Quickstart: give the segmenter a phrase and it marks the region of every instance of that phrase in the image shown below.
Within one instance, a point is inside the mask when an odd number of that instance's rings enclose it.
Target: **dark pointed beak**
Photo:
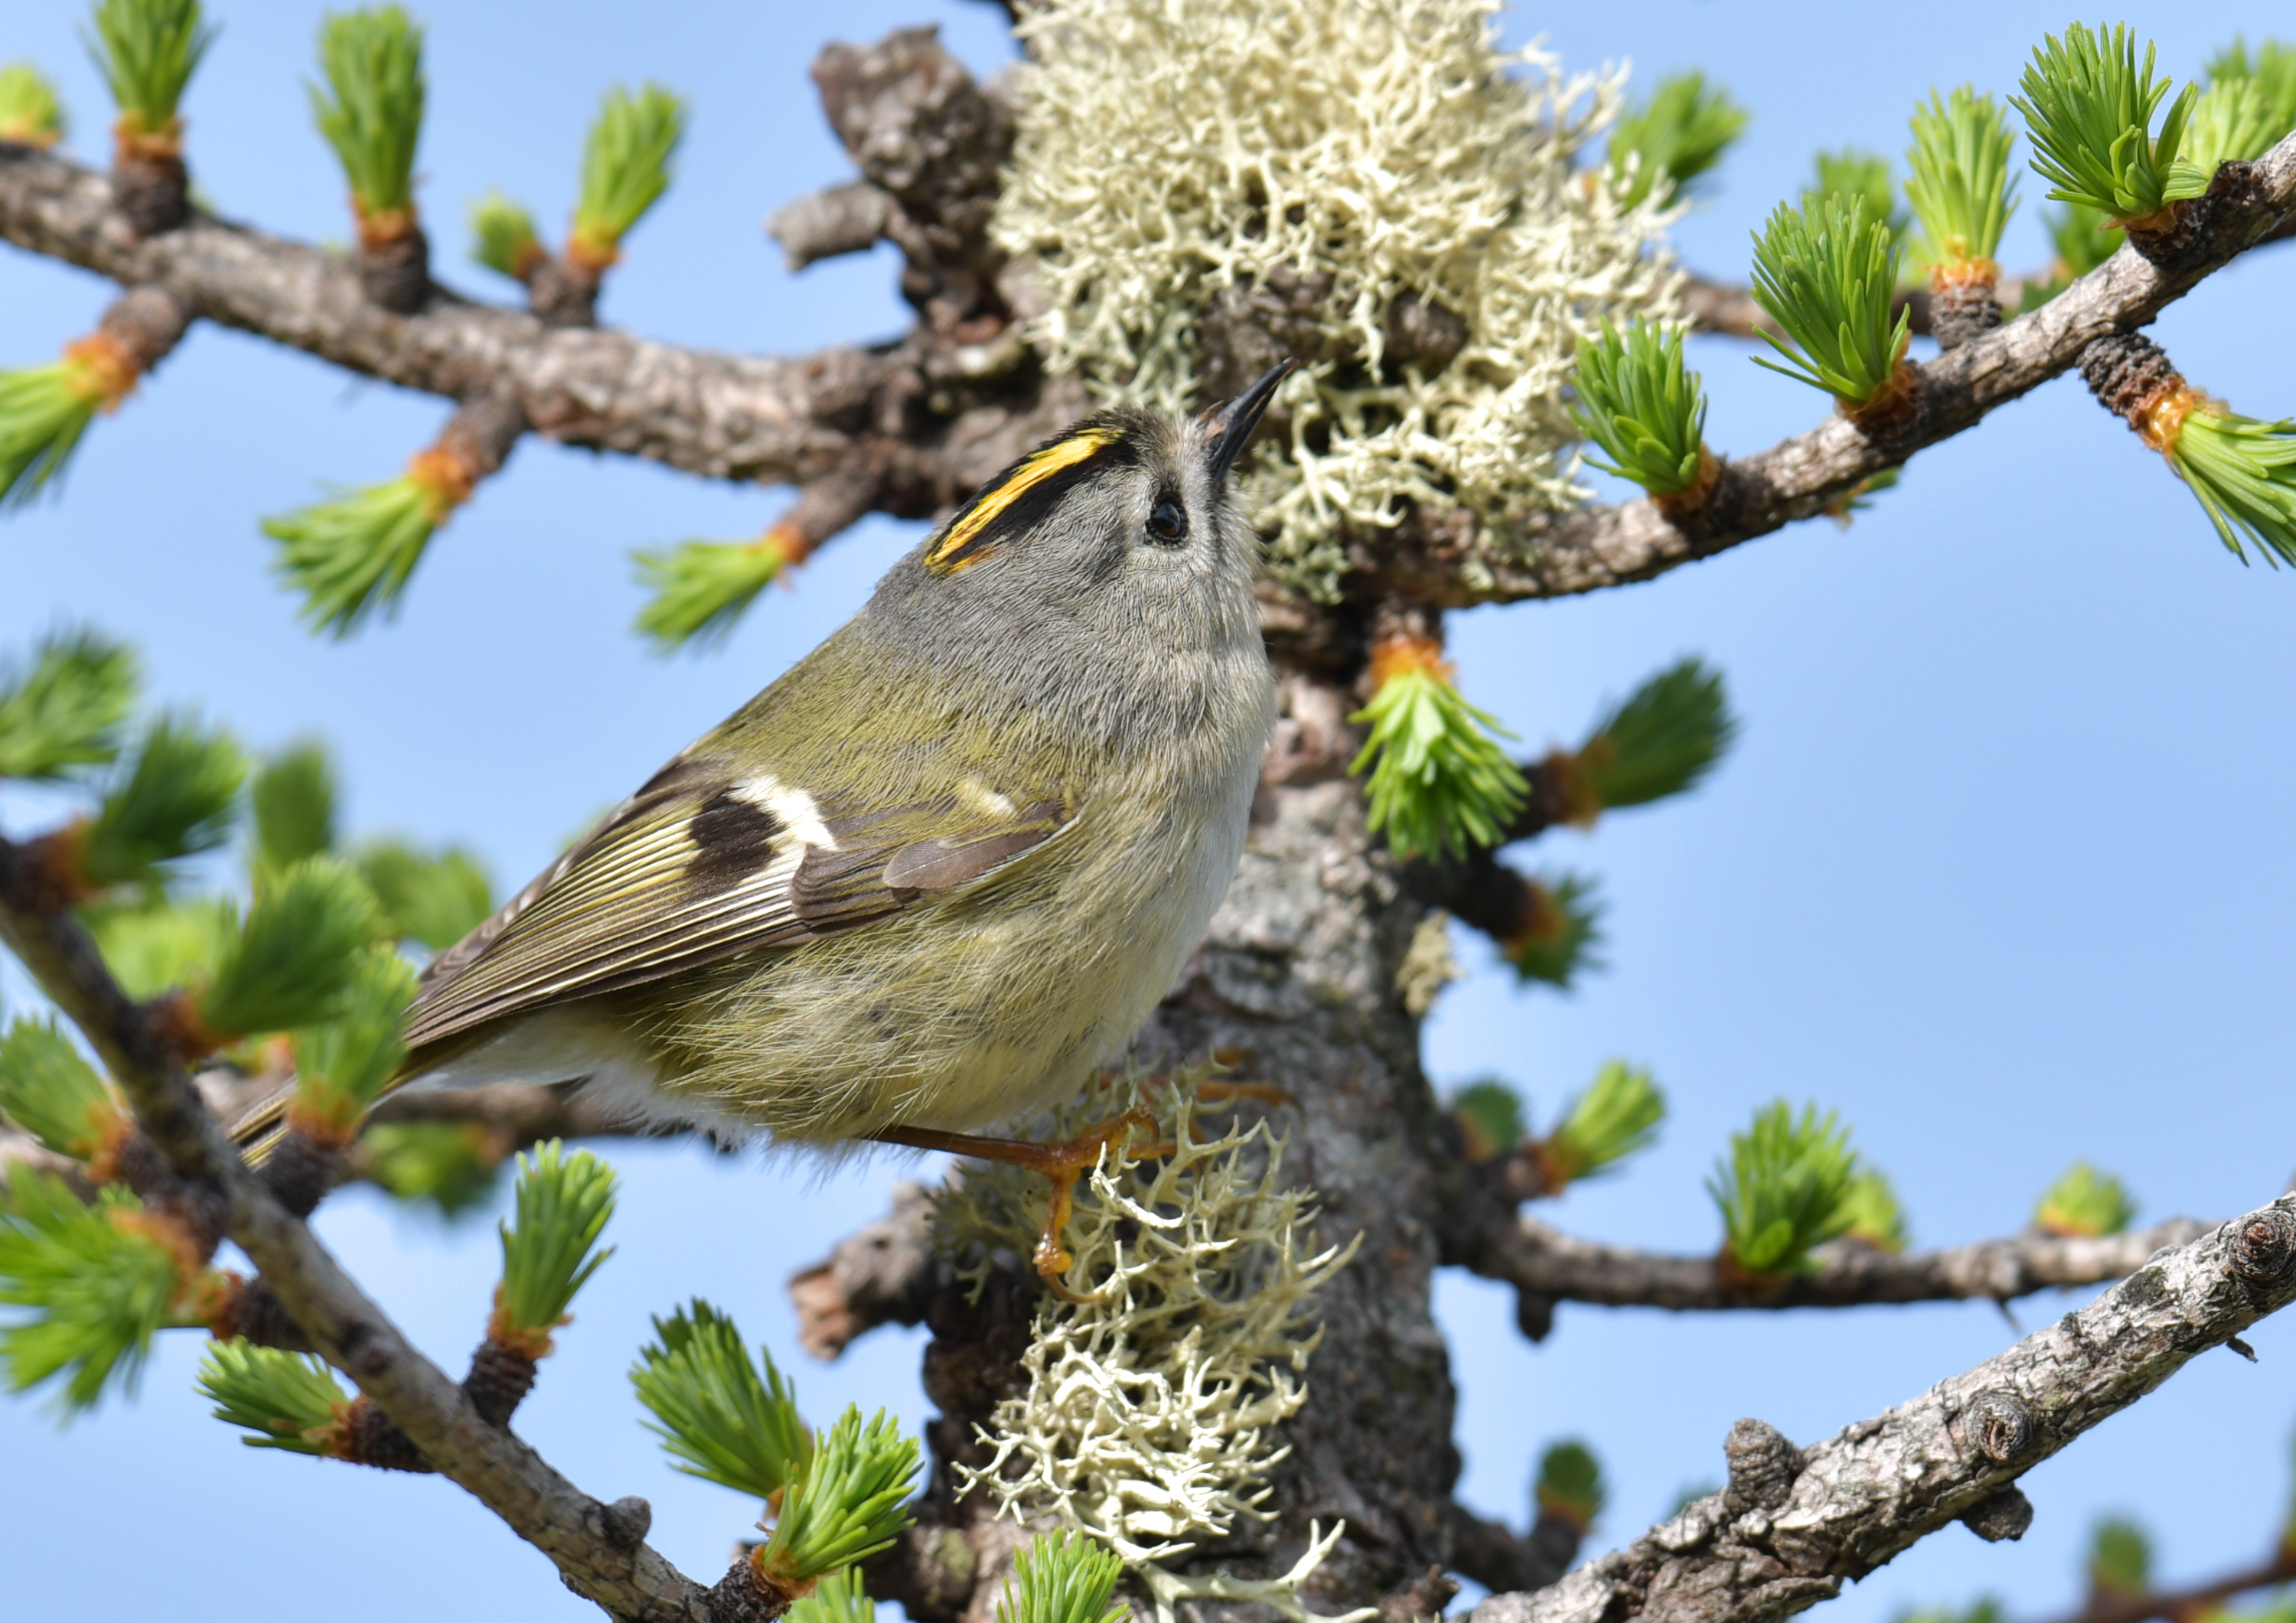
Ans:
[[[1210,417],[1211,434],[1209,451],[1210,474],[1215,490],[1224,484],[1239,455],[1250,439],[1278,386],[1299,365],[1287,357]]]

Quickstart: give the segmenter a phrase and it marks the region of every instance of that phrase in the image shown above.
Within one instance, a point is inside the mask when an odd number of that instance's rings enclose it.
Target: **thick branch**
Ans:
[[[2208,1225],[2179,1217],[2139,1232],[2097,1237],[2061,1237],[2032,1233],[1930,1252],[1898,1256],[1855,1242],[1837,1242],[1816,1249],[1811,1271],[1786,1277],[1766,1288],[1751,1288],[1726,1275],[1715,1258],[1660,1254],[1596,1243],[1566,1235],[1527,1217],[1494,1231],[1456,1259],[1477,1275],[1510,1283],[1528,1296],[1616,1306],[1653,1307],[1679,1311],[1792,1308],[1964,1299],[2005,1301],[2046,1289],[2090,1285],[2129,1275],[2162,1248],[2186,1243],[2208,1231]]]
[[[2157,266],[2128,247],[2040,309],[1962,345],[1922,365],[1919,416],[1908,430],[1880,443],[1839,415],[1752,458],[1727,463],[1719,488],[1701,512],[1677,528],[1648,498],[1545,517],[1505,541],[1523,561],[1495,564],[1487,578],[1469,579],[1451,526],[1422,521],[1415,529],[1444,543],[1358,542],[1354,561],[1362,579],[1349,589],[1368,596],[1395,595],[1444,607],[1574,594],[1654,577],[1820,512],[1866,479],[1980,422],[1987,414],[2070,369],[2091,341],[2150,324],[2164,308],[2296,214],[2296,135],[2291,135],[2252,165],[2226,165],[2219,173],[2203,226],[2171,270]]]
[[[1628,1546],[1586,1565],[1546,1590],[1496,1595],[1475,1609],[1474,1623],[1595,1623],[1627,1616],[1649,1623],[1767,1623],[1808,1609],[1950,1522],[2005,1503],[2017,1478],[2098,1423],[2149,1393],[2192,1358],[2226,1343],[2259,1318],[2296,1299],[2296,1196],[2289,1196],[2156,1257],[2128,1281],[1995,1357],[1878,1417],[1858,1422],[1803,1452],[1786,1448],[1771,1473],[1733,1471],[1734,1488],[1697,1501]]]
[[[398,1425],[428,1459],[554,1561],[570,1585],[618,1618],[704,1620],[728,1615],[712,1605],[712,1593],[687,1578],[639,1539],[618,1539],[613,1529],[628,1524],[569,1482],[514,1434],[482,1421],[458,1384],[412,1347],[300,1221],[291,1217],[240,1161],[188,1078],[159,1041],[144,1010],[121,992],[85,930],[67,914],[46,911],[18,845],[0,839],[0,937],[55,1004],[86,1035],[134,1108],[144,1132],[180,1176],[219,1192],[227,1204],[228,1230],[313,1344]]]
[[[646,457],[708,478],[803,484],[867,475],[867,507],[916,518],[948,506],[1060,420],[1086,409],[1079,393],[1040,389],[1018,341],[945,339],[922,331],[890,348],[837,347],[800,358],[750,357],[656,343],[621,332],[552,327],[529,313],[476,303],[438,289],[416,315],[391,315],[365,298],[356,268],[345,258],[200,213],[167,235],[143,241],[131,231],[106,176],[25,146],[0,144],[0,238],[132,285],[160,288],[193,314],[283,344],[363,375],[463,401],[494,393],[516,405],[537,433],[562,443]]]

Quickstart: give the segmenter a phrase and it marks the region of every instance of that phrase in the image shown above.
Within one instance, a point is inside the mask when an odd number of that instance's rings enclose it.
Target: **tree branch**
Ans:
[[[180,1178],[215,1193],[225,1204],[229,1234],[247,1254],[313,1346],[355,1382],[441,1472],[457,1482],[556,1563],[569,1585],[618,1618],[709,1622],[744,1615],[714,1592],[685,1577],[628,1530],[644,1518],[583,1494],[513,1433],[482,1421],[457,1383],[418,1352],[299,1220],[290,1216],[238,1158],[187,1076],[161,1043],[145,1010],[125,996],[78,921],[51,906],[19,845],[0,838],[0,937],[54,1003],[86,1035],[133,1108],[144,1134]]]
[[[2253,1591],[2296,1581],[2296,1537],[2282,1542],[2271,1558],[2258,1565],[2206,1583],[2174,1591],[2149,1591],[2141,1594],[2093,1594],[2079,1611],[2067,1616],[2061,1623],[2169,1623],[2208,1617],[2219,1611],[2227,1601]]]
[[[797,358],[752,357],[658,343],[616,331],[551,327],[534,316],[435,290],[418,314],[395,316],[367,299],[351,260],[201,212],[168,234],[141,240],[131,229],[106,176],[27,146],[0,143],[0,239],[132,285],[160,288],[195,316],[269,339],[360,374],[460,401],[496,394],[517,406],[536,432],[561,443],[652,459],[706,478],[802,485],[866,483],[858,508],[921,518],[947,507],[1058,423],[1090,409],[1079,389],[1045,386],[1024,344],[996,322],[949,334],[920,328],[891,346],[840,346]]]
[[[1677,527],[1648,498],[1542,517],[1505,541],[1521,561],[1493,564],[1488,576],[1473,579],[1463,567],[1457,515],[1420,515],[1394,536],[1357,541],[1350,595],[1402,597],[1427,606],[1453,607],[1573,594],[1649,578],[1819,513],[1865,480],[1977,423],[1988,413],[2071,368],[2091,341],[2144,326],[2169,304],[2296,215],[2296,136],[2292,135],[2251,165],[2224,165],[2208,200],[2209,217],[2173,268],[2160,267],[2127,247],[2042,308],[1964,343],[1920,366],[1920,407],[1909,430],[1881,442],[1840,415],[1744,461],[1726,461],[1720,486],[1703,509]]]
[[[1732,1488],[1695,1502],[1624,1549],[1599,1558],[1543,1591],[1495,1595],[1474,1610],[1473,1623],[1588,1623],[1629,1616],[1646,1623],[1771,1623],[1839,1594],[1842,1582],[1865,1577],[1926,1535],[1967,1517],[1987,1536],[2014,1537],[2030,1513],[2014,1480],[2096,1424],[2149,1393],[2183,1365],[2296,1299],[2296,1195],[2289,1196],[2154,1258],[2128,1281],[1996,1357],[1878,1417],[1857,1422],[1805,1451],[1784,1444],[1769,1457],[1740,1447],[1741,1433],[1775,1435],[1743,1421],[1732,1435]]]
[[[2033,1232],[1923,1254],[1897,1255],[1849,1241],[1817,1247],[1810,1271],[1754,1288],[1725,1274],[1716,1258],[1654,1253],[1580,1240],[1526,1217],[1496,1228],[1455,1259],[1475,1274],[1513,1284],[1528,1297],[1619,1307],[1655,1307],[1673,1311],[1761,1310],[1973,1299],[2004,1302],[2046,1289],[2090,1285],[2129,1275],[2162,1248],[2188,1243],[2210,1226],[2188,1218],[2175,1218],[2142,1231],[2098,1237],[2059,1237]]]

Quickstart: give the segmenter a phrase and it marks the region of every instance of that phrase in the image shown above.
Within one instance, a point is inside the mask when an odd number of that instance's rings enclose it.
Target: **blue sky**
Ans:
[[[2296,581],[2232,561],[2162,464],[2067,379],[1928,454],[1851,529],[1809,524],[1644,586],[1459,617],[1453,631],[1467,690],[1537,746],[1576,737],[1601,702],[1685,651],[1719,664],[1746,725],[1739,750],[1695,799],[1552,840],[1528,858],[1597,874],[1609,901],[1609,970],[1571,997],[1516,991],[1472,939],[1426,1044],[1439,1084],[1497,1071],[1529,1094],[1541,1121],[1613,1054],[1651,1064],[1674,1104],[1660,1146],[1623,1177],[1576,1191],[1548,1216],[1578,1231],[1656,1247],[1708,1250],[1719,1232],[1702,1181],[1730,1131],[1774,1095],[1838,1106],[1901,1191],[1922,1242],[1953,1243],[2013,1229],[2075,1156],[2121,1172],[2152,1216],[2228,1214],[2276,1194],[2296,1166],[2287,996],[2296,857],[2285,835]],[[145,649],[155,695],[201,705],[261,747],[317,732],[339,752],[351,828],[473,842],[504,887],[850,613],[916,528],[872,520],[824,552],[710,656],[656,660],[631,637],[630,547],[758,531],[785,499],[529,441],[433,546],[398,620],[339,646],[301,634],[254,523],[331,482],[383,479],[436,431],[446,408],[203,326],[123,411],[92,431],[62,500],[0,522],[0,647],[18,648],[59,619],[91,619]],[[463,259],[465,201],[498,184],[555,222],[571,204],[581,129],[605,84],[652,76],[689,94],[695,115],[678,182],[609,283],[605,319],[676,341],[779,352],[892,333],[905,322],[885,253],[787,275],[759,221],[783,201],[848,175],[803,72],[819,44],[927,20],[981,70],[1006,53],[995,9],[947,0],[851,0],[840,7],[465,4],[430,9],[431,114],[420,168],[441,275],[493,298],[507,290]],[[126,1558],[182,1622],[323,1604],[334,1619],[589,1616],[532,1553],[453,1488],[242,1450],[189,1389],[197,1347],[170,1341],[141,1392],[62,1433],[32,1402],[0,1406],[0,1563],[26,1616],[90,1611],[91,1579]],[[2018,1332],[1985,1305],[1697,1320],[1566,1307],[1544,1347],[1521,1341],[1505,1291],[1447,1276],[1438,1303],[1454,1344],[1468,1501],[1520,1522],[1538,1447],[1563,1434],[1592,1441],[1614,1487],[1598,1538],[1632,1537],[1687,1484],[1718,1479],[1727,1425],[1754,1414],[1808,1441],[1997,1351]],[[615,1243],[518,1426],[591,1492],[652,1498],[657,1542],[691,1571],[715,1572],[750,1512],[734,1496],[671,1474],[643,1430],[621,1373],[654,1313],[704,1291],[785,1355],[814,1416],[854,1401],[922,1419],[915,1333],[882,1332],[825,1368],[795,1352],[783,1279],[882,1208],[903,1166],[889,1158],[823,1179],[684,1146],[614,1146],[627,1184]],[[1677,239],[1692,266],[1742,277],[1747,232],[1829,146],[1903,149],[1905,115],[1933,82],[2010,89],[2026,51],[2065,15],[2008,0],[1928,28],[1919,10],[1654,2],[1505,14],[1510,40],[1542,32],[1572,68],[1630,57],[1640,76],[1701,65],[1754,110],[1753,129]],[[1845,1623],[1996,1591],[2029,1619],[2068,1610],[2091,1520],[2128,1508],[2154,1527],[2168,1577],[2192,1577],[2259,1555],[2287,1503],[2296,1333],[2267,1323],[2256,1368],[2218,1352],[2026,1480],[2038,1516],[2022,1545],[1988,1547],[1957,1529],[1928,1541],[1831,1609]],[[224,32],[187,99],[195,177],[223,211],[301,238],[345,238],[341,184],[302,103],[316,4],[220,5]],[[449,1228],[356,1193],[328,1204],[322,1231],[425,1348],[456,1366],[480,1333],[495,1264],[489,1223]],[[2217,277],[2155,329],[2194,382],[2256,415],[2296,411],[2289,323],[2296,249],[2280,248]],[[111,289],[13,251],[0,252],[0,365],[36,363],[93,324]],[[1700,340],[1718,448],[1746,453],[1811,424],[1824,404],[1721,340]],[[82,154],[102,154],[105,101],[74,35],[80,7],[42,3],[0,20],[0,59],[32,56],[63,82]],[[2261,36],[2276,8],[2222,4],[2135,14],[2179,78],[2239,29]],[[2034,179],[2003,257],[2015,269],[2043,259]],[[2069,1305],[2044,1298],[2014,1309],[2029,1328]]]

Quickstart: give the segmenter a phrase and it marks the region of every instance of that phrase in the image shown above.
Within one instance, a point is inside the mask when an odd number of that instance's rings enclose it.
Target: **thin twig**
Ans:
[[[1580,1240],[1521,1217],[1456,1258],[1472,1272],[1512,1284],[1528,1296],[1619,1307],[1652,1307],[1675,1311],[1775,1310],[1964,1299],[2007,1301],[2046,1289],[2086,1286],[2128,1276],[2163,1248],[2188,1243],[2211,1225],[2178,1217],[2138,1232],[2095,1237],[2062,1237],[2032,1232],[1936,1251],[1898,1255],[1850,1241],[1817,1247],[1809,1270],[1752,1286],[1720,1266],[1718,1258],[1654,1253]]]

